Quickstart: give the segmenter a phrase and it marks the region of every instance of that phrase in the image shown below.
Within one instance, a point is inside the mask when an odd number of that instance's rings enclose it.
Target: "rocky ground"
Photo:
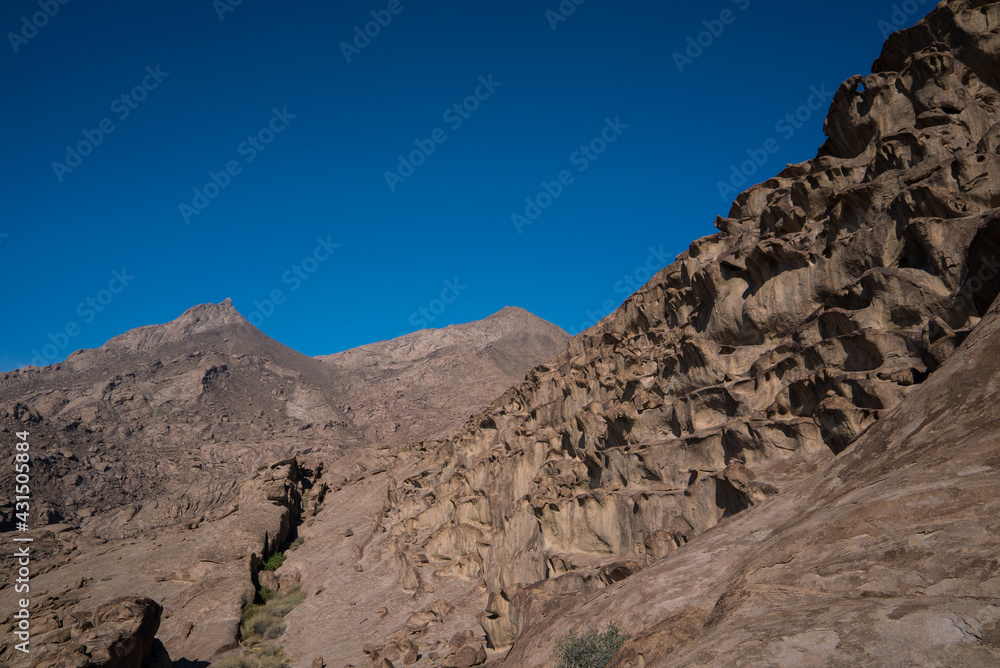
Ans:
[[[27,428],[54,448],[37,462],[50,532],[37,546],[41,558],[37,618],[70,665],[105,665],[114,652],[163,656],[151,628],[176,665],[197,665],[236,650],[240,607],[263,581],[280,590],[301,586],[306,600],[288,614],[281,645],[294,666],[548,666],[564,633],[614,622],[631,637],[611,665],[996,665],[1000,659],[996,508],[997,396],[1000,383],[1000,2],[945,0],[914,28],[890,36],[870,76],[851,78],[835,94],[819,154],[742,193],[714,235],[697,241],[603,322],[573,339],[520,310],[508,309],[481,323],[385,342],[327,358],[307,359],[250,330],[228,304],[193,309],[171,325],[138,330],[48,370],[25,370],[0,378],[0,423],[7,432]],[[294,534],[305,539],[275,574],[259,574],[259,560]],[[0,609],[11,609],[9,588],[0,593]]]

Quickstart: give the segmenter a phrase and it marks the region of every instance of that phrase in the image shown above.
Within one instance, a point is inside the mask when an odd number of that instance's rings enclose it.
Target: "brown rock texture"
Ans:
[[[164,609],[157,636],[179,666],[236,650],[241,607],[254,599],[254,582],[261,560],[288,541],[299,522],[318,513],[328,489],[378,471],[377,456],[344,457],[371,443],[375,447],[450,431],[566,343],[568,334],[520,309],[508,308],[478,323],[415,334],[322,360],[309,358],[271,340],[245,321],[228,302],[194,307],[169,324],[140,328],[113,339],[99,349],[76,352],[61,364],[0,374],[0,433],[10,437],[27,429],[32,445],[32,641],[58,655],[84,656],[118,631],[96,627],[83,642],[70,632],[77,615],[89,614],[122,597],[148,596]],[[12,588],[13,568],[0,570],[0,609],[3,617],[0,665],[33,665],[34,658],[13,653],[10,631],[17,596]],[[392,434],[373,428],[371,415],[384,407],[409,404],[405,425]],[[0,471],[0,488],[13,489],[12,466]],[[6,496],[3,518],[13,521],[13,495]],[[278,584],[273,574],[263,574],[263,585]],[[456,370],[465,368],[476,373],[466,377]]]
[[[157,603],[147,598],[119,598],[108,602],[91,611],[74,615],[72,628],[65,628],[64,634],[70,638],[64,643],[44,648],[39,652],[34,664],[38,668],[62,668],[70,666],[82,668],[138,668],[150,656],[163,608]]]
[[[767,503],[726,521],[632,578],[595,594],[561,601],[534,602],[526,614],[525,633],[500,665],[533,668],[549,665],[557,640],[569,630],[613,621],[633,635],[608,668],[679,666],[996,666],[1000,660],[1000,512],[996,493],[1000,462],[1000,310],[998,299],[982,322],[944,366],[841,455]]]
[[[839,87],[826,122],[827,141],[813,160],[795,165],[739,196],[728,217],[717,219],[718,234],[699,240],[603,322],[572,340],[566,351],[546,362],[448,439],[386,450],[386,475],[332,493],[331,504],[354,504],[373,513],[371,525],[355,536],[364,544],[366,581],[337,565],[346,555],[319,565],[320,550],[339,550],[323,536],[343,535],[339,519],[317,515],[315,553],[304,551],[292,560],[309,586],[344,587],[364,594],[352,612],[332,601],[310,600],[291,614],[289,638],[304,650],[360,662],[360,647],[338,629],[352,623],[370,641],[407,630],[404,614],[442,596],[457,609],[446,623],[407,631],[422,656],[416,665],[432,665],[453,632],[473,628],[469,609],[482,602],[478,618],[494,659],[510,666],[545,666],[566,623],[553,624],[569,603],[615,591],[653,563],[669,563],[692,553],[688,542],[745,509],[788,507],[788,490],[833,463],[943,366],[977,327],[1000,290],[1000,2],[945,1],[916,27],[891,37],[870,76],[852,78]],[[663,586],[646,579],[645,598],[622,599],[629,612],[576,615],[578,629],[619,617],[628,633],[650,630],[643,617],[656,600],[676,617],[661,617],[663,642],[703,633],[707,645],[721,608],[673,609]],[[683,577],[713,581],[714,557],[705,554]],[[812,524],[815,540],[833,569],[839,564],[821,524]],[[931,617],[914,617],[892,640],[900,646]],[[834,649],[833,636],[820,633],[795,642],[816,648]],[[844,609],[840,622],[865,633],[867,620]],[[918,544],[911,525],[901,521],[895,541]],[[628,665],[661,665],[655,649]],[[386,604],[390,615],[374,622],[365,609]],[[716,665],[708,654],[684,656],[695,665]],[[767,627],[736,627],[731,633],[762,634]],[[752,540],[762,540],[776,526],[761,524]],[[750,624],[756,607],[746,604],[740,624]],[[767,601],[771,588],[740,595]],[[949,468],[940,485],[957,485]],[[332,636],[321,642],[316,629],[329,629]],[[869,656],[861,649],[844,652],[847,657]],[[861,598],[881,597],[878,586]]]

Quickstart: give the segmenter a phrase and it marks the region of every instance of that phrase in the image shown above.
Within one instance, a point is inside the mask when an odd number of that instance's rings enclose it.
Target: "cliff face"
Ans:
[[[976,327],[1000,289],[1000,39],[1000,2],[944,1],[919,26],[891,37],[871,76],[850,78],[837,92],[825,125],[828,139],[815,159],[794,166],[740,195],[715,235],[701,239],[600,324],[571,340],[567,350],[535,370],[452,438],[386,452],[390,481],[367,542],[380,557],[365,557],[364,567],[384,567],[415,600],[464,582],[486,602],[478,619],[492,647],[514,646],[535,603],[612,586],[669,554],[723,519],[775,496],[843,452],[940,368]],[[409,629],[408,641],[422,648],[442,642],[432,629]]]
[[[1000,462],[1000,302],[996,301],[981,323],[947,363],[841,455],[773,499],[706,532],[679,551],[616,586],[578,597],[537,597],[523,611],[521,637],[501,665],[533,668],[547,666],[559,638],[569,631],[613,622],[633,635],[608,668],[645,668],[669,666],[996,666],[1000,661],[1000,539],[1000,506],[996,494]]]

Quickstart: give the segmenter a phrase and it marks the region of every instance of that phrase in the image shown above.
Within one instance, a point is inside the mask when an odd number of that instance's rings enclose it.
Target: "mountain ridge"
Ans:
[[[540,362],[561,350],[568,335],[521,310],[488,321],[462,326],[466,339],[431,345],[439,334],[429,331],[419,336],[437,352],[419,368],[422,384],[392,385],[392,401],[408,405],[406,420],[373,426],[365,415],[396,378],[361,361],[349,368],[307,356],[265,336],[226,301],[191,307],[168,323],[137,328],[46,368],[28,367],[0,375],[0,433],[31,432],[32,471],[33,586],[46,593],[33,598],[34,634],[46,656],[27,660],[33,666],[81,662],[81,651],[96,656],[111,650],[104,645],[123,631],[67,635],[59,627],[74,628],[73,615],[91,615],[91,605],[126,620],[135,614],[151,640],[150,624],[159,624],[158,636],[174,660],[232,651],[238,634],[242,606],[255,595],[254,583],[261,559],[289,539],[298,524],[318,512],[327,490],[349,479],[356,452],[449,432]],[[10,570],[0,573],[0,606],[15,611]],[[8,633],[0,645],[0,664],[26,665],[9,643]],[[2,501],[4,530],[13,530],[13,499]],[[453,372],[479,359],[481,373],[468,378]],[[13,489],[12,466],[0,471],[0,484]],[[411,362],[401,359],[396,371],[403,373]],[[495,363],[495,350],[503,351],[502,364]]]

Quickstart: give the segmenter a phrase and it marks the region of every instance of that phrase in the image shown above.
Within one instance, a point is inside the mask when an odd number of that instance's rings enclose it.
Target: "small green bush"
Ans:
[[[304,543],[304,537],[299,536],[288,546],[288,551],[294,551]]]
[[[241,633],[244,643],[252,646],[261,642],[278,638],[285,631],[285,624],[281,619],[306,599],[306,594],[299,585],[285,593],[264,588],[260,590],[259,594],[264,603],[260,604],[251,603],[244,606],[241,618]]]
[[[276,552],[269,557],[261,566],[262,570],[271,571],[277,570],[284,562],[286,558],[285,554],[280,552]]]
[[[283,654],[279,656],[262,656],[257,659],[257,668],[285,668],[288,664],[283,658]]]
[[[278,638],[285,632],[286,626],[283,618],[295,607],[305,600],[306,594],[298,585],[285,592],[262,588],[258,591],[259,600],[264,603],[247,603],[242,610],[240,627],[242,644],[246,648],[243,657],[231,657],[214,664],[213,668],[283,668],[287,661],[281,646],[273,641]]]
[[[271,642],[259,644],[254,650],[261,659],[275,659],[282,660],[284,657],[283,649],[277,643]]]
[[[613,623],[608,625],[603,633],[595,628],[578,637],[575,631],[571,631],[561,639],[558,645],[559,657],[557,668],[604,668],[610,661],[630,636],[624,635]]]

